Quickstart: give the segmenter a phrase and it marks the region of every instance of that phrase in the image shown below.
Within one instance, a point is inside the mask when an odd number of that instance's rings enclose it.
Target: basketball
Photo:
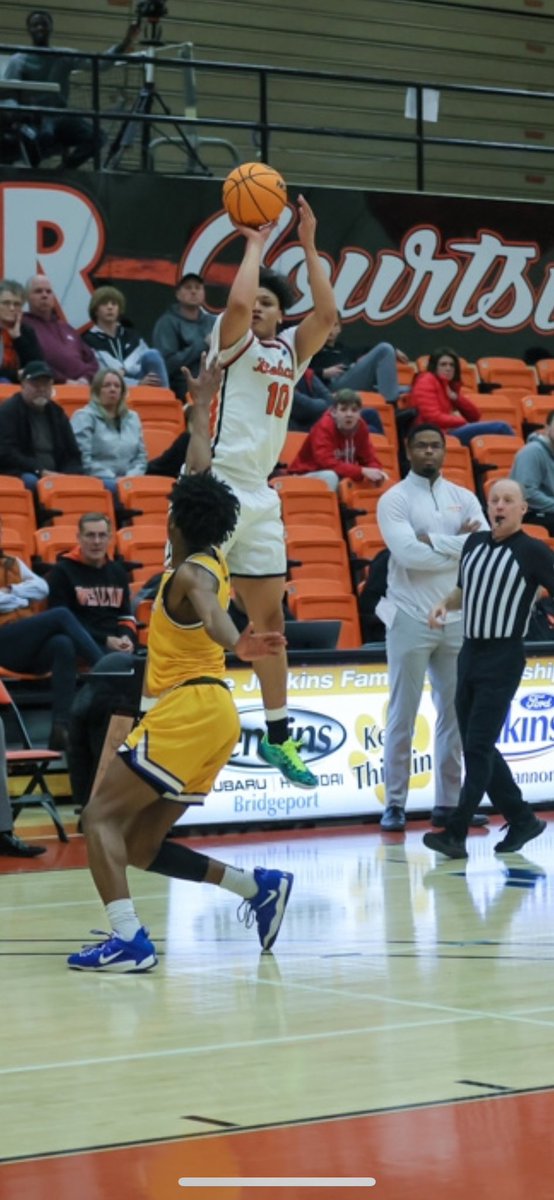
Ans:
[[[287,200],[286,183],[279,173],[268,165],[258,162],[250,162],[233,169],[224,181],[222,197],[225,209],[234,222],[254,228],[258,228],[278,218]]]

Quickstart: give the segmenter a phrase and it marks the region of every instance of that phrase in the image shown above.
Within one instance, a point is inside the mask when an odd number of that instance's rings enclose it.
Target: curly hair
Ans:
[[[235,527],[240,509],[239,501],[227,484],[219,480],[208,471],[201,473],[183,476],[175,483],[170,496],[172,522],[185,540],[189,552],[194,553],[213,545],[218,546],[223,543]]]
[[[290,308],[294,302],[294,291],[287,277],[267,268],[261,268],[259,276],[259,286],[266,289],[275,295],[283,312]]]

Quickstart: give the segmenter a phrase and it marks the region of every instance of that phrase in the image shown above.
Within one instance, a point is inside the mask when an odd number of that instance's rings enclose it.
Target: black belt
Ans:
[[[224,680],[218,677],[200,676],[201,677],[196,677],[183,682],[179,687],[183,687],[197,685],[209,685],[216,684],[228,691],[230,690]]]

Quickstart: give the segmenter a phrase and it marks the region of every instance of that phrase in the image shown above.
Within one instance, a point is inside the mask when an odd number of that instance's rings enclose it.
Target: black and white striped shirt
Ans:
[[[520,639],[525,636],[537,590],[541,585],[554,595],[554,552],[544,543],[520,531],[499,542],[495,541],[489,531],[469,535],[463,547],[457,583],[463,592],[464,637],[471,639]]]

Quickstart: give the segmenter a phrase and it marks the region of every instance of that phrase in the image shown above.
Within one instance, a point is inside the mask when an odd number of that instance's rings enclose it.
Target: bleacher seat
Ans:
[[[102,481],[93,476],[67,475],[60,475],[45,476],[38,480],[36,492],[41,512],[41,523],[68,524],[73,520],[77,523],[79,517],[89,512],[102,513],[115,525],[114,507],[111,493],[105,489]]]
[[[480,382],[489,390],[500,388],[523,388],[530,392],[536,391],[537,377],[533,367],[528,366],[523,360],[509,357],[494,356],[477,359],[477,366]]]

